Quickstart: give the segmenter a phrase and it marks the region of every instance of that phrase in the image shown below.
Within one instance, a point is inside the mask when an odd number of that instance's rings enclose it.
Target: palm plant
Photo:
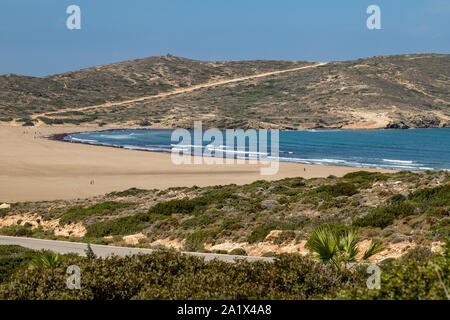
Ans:
[[[342,231],[333,225],[325,224],[314,229],[309,238],[305,246],[309,250],[316,253],[321,260],[326,263],[332,263],[339,269],[345,268],[348,262],[356,262],[356,257],[359,253],[358,244],[359,243],[357,230],[352,228],[347,228]],[[384,248],[380,243],[372,241],[371,244],[366,252],[364,252],[362,260],[366,260],[371,256],[379,252]]]
[[[320,259],[325,262],[333,261],[337,251],[337,240],[336,233],[332,229],[330,225],[324,224],[314,229],[310,237],[305,246],[305,247],[314,252],[318,254]]]
[[[363,255],[362,260],[362,261],[366,261],[373,255],[384,250],[385,246],[378,241],[374,241],[372,240],[370,245]]]
[[[31,260],[31,267],[34,269],[40,270],[45,269],[52,269],[56,267],[60,262],[60,256],[58,253],[54,253],[50,251],[44,251]]]

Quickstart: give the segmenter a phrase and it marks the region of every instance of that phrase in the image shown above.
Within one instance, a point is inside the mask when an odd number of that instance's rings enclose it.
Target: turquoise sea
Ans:
[[[319,164],[411,170],[423,171],[428,170],[450,170],[450,129],[444,128],[434,129],[380,130],[315,130],[293,131],[279,131],[279,160],[284,161],[311,164]],[[70,134],[64,137],[65,141],[120,147],[140,150],[170,152],[179,141],[171,141],[172,130],[159,130],[132,129],[128,130],[115,130]],[[227,150],[225,140],[222,145],[216,146],[214,151],[219,151],[239,157],[246,158],[253,156],[248,147],[244,150]],[[184,144],[189,150],[194,144],[193,140]],[[204,141],[201,148],[203,148],[212,141]]]

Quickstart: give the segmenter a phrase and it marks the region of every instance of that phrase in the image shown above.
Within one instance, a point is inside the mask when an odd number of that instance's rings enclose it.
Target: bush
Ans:
[[[294,299],[315,299],[328,294],[332,295],[352,284],[363,283],[363,279],[348,271],[338,272],[332,267],[299,255],[282,255],[273,263],[239,261],[233,264],[217,261],[205,262],[200,258],[168,252],[158,251],[149,255],[136,255],[123,258],[116,257],[89,260],[82,257],[72,257],[63,259],[61,264],[54,269],[26,270],[8,278],[8,281],[0,286],[0,299],[80,299],[101,300],[158,299]],[[82,274],[80,290],[69,290],[66,286],[67,275],[66,270],[68,266],[74,264],[80,267]]]
[[[60,218],[60,224],[63,225],[72,223],[80,221],[87,217],[95,215],[109,215],[120,209],[127,208],[135,205],[133,203],[129,203],[110,201],[105,202],[93,205],[87,208],[80,207],[78,206],[69,208]]]
[[[448,275],[450,272],[450,258],[449,246],[448,242],[443,254],[439,254],[429,258],[423,256],[418,261],[412,257],[404,259],[397,260],[382,264],[382,269],[384,264],[385,266],[381,273],[381,288],[378,290],[370,290],[363,286],[343,290],[336,295],[341,299],[360,299],[364,300],[368,299],[423,300],[444,300],[448,299],[444,287],[450,288],[450,281]]]
[[[0,284],[5,281],[19,269],[26,267],[36,254],[35,251],[18,246],[14,245],[0,245]]]
[[[86,237],[102,237],[112,235],[127,235],[136,233],[141,231],[145,228],[150,224],[159,220],[163,220],[168,218],[167,216],[151,214],[147,213],[139,213],[132,216],[123,217],[116,219],[104,221],[92,224],[87,227]]]
[[[282,232],[279,237],[277,237],[274,241],[275,244],[281,244],[285,242],[294,240],[296,236],[295,232],[292,230],[285,230],[287,231],[282,231]]]
[[[381,290],[369,290],[366,286],[367,275],[364,266],[352,271],[346,269],[338,270],[334,267],[297,254],[279,254],[273,263],[239,261],[235,263],[226,263],[215,260],[207,263],[202,259],[169,251],[157,251],[148,255],[138,255],[123,257],[111,257],[107,259],[89,259],[77,256],[63,256],[59,263],[51,268],[33,269],[15,269],[0,285],[0,299],[30,300],[35,299],[80,299],[103,300],[156,299],[193,299],[197,300],[214,299],[238,300],[261,299],[287,299],[291,300],[310,299],[415,299],[446,299],[444,288],[450,286],[448,275],[450,271],[449,243],[443,253],[419,262],[410,259],[406,262],[396,260],[381,264]],[[67,276],[66,270],[69,265],[78,265],[82,271],[81,290],[69,290],[66,285]]]
[[[427,188],[413,192],[408,195],[408,199],[419,202],[432,202],[436,201],[441,203],[442,206],[450,204],[450,184],[444,185],[432,188]]]
[[[207,204],[205,200],[199,198],[197,199],[192,199],[188,200],[186,199],[176,200],[172,200],[164,202],[161,202],[149,209],[149,213],[155,214],[166,215],[170,215],[174,213],[188,214],[192,213],[197,209]]]
[[[380,206],[373,210],[372,212],[361,218],[358,218],[354,223],[355,226],[363,227],[367,226],[384,228],[389,225],[393,223],[395,219],[405,217],[414,214],[415,207],[408,203],[403,202],[399,202],[391,205],[385,206]]]
[[[236,248],[232,250],[228,253],[231,255],[236,255],[247,256],[247,252],[242,248]]]
[[[196,227],[209,225],[215,221],[215,219],[213,215],[199,215],[199,216],[186,220],[183,222],[181,224],[182,227],[187,229],[190,228]]]
[[[142,126],[150,126],[151,124],[152,123],[147,120],[144,120],[140,122],[139,125]]]
[[[237,218],[225,218],[222,223],[220,227],[220,231],[230,231],[237,230],[243,227],[241,223],[241,219]]]
[[[419,208],[422,213],[425,212],[432,214],[435,208],[439,207],[443,207],[450,206],[450,185],[446,184],[448,185],[444,185],[432,188],[428,188],[416,191],[409,194],[408,197],[409,200],[414,202]]]
[[[270,232],[271,231],[276,229],[276,226],[272,224],[265,224],[267,225],[262,225],[255,228],[251,233],[247,239],[248,243],[253,243],[261,241],[263,241]]]
[[[121,197],[132,196],[136,196],[143,193],[147,192],[147,190],[135,188],[134,187],[123,191],[116,192],[112,192],[108,194],[108,196],[115,197]]]
[[[312,190],[312,193],[321,193],[323,192],[333,197],[344,196],[351,196],[357,193],[358,193],[358,191],[354,184],[350,183],[340,182],[339,183],[332,185],[327,185],[321,186]]]
[[[388,199],[388,201],[387,202],[391,204],[400,202],[404,202],[406,199],[406,197],[401,194],[396,194],[392,196]]]
[[[31,237],[33,234],[33,230],[29,227],[18,225],[13,225],[1,228],[0,229],[0,234],[8,236],[28,237]]]
[[[352,172],[347,174],[342,177],[345,179],[350,180],[355,183],[367,183],[367,182],[371,183],[375,181],[386,181],[388,178],[388,176],[382,173],[377,172],[359,171],[355,171],[357,172]]]
[[[402,263],[406,263],[409,261],[417,261],[415,262],[422,261],[426,261],[430,260],[433,255],[433,253],[430,248],[421,246],[417,246],[409,250],[406,254],[402,256],[400,260]]]
[[[208,239],[209,238],[214,236],[218,233],[217,232],[212,230],[200,230],[191,234],[186,238],[185,245],[184,249],[187,251],[193,251],[191,252],[200,251],[204,251],[204,244]]]
[[[12,209],[6,208],[4,209],[0,209],[0,218],[2,218],[7,215],[10,211]]]

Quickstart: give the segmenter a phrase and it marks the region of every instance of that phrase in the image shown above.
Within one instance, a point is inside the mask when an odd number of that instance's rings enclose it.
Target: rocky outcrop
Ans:
[[[406,129],[411,128],[402,121],[398,121],[400,122],[389,122],[386,126],[385,128],[388,129]]]

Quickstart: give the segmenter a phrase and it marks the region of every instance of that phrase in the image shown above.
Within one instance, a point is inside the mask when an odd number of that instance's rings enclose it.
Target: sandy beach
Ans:
[[[361,168],[287,163],[281,163],[278,174],[271,176],[260,176],[261,164],[207,165],[177,165],[173,164],[169,153],[147,152],[63,142],[44,138],[52,134],[99,130],[99,127],[58,127],[42,126],[36,127],[0,126],[0,202],[13,202],[84,198],[133,187],[149,189],[160,189],[179,186],[201,186],[231,184],[244,184],[263,179],[268,180],[275,180],[287,177],[326,177],[330,175],[341,176],[349,172],[361,170]],[[388,172],[392,170],[370,169],[363,170]]]

